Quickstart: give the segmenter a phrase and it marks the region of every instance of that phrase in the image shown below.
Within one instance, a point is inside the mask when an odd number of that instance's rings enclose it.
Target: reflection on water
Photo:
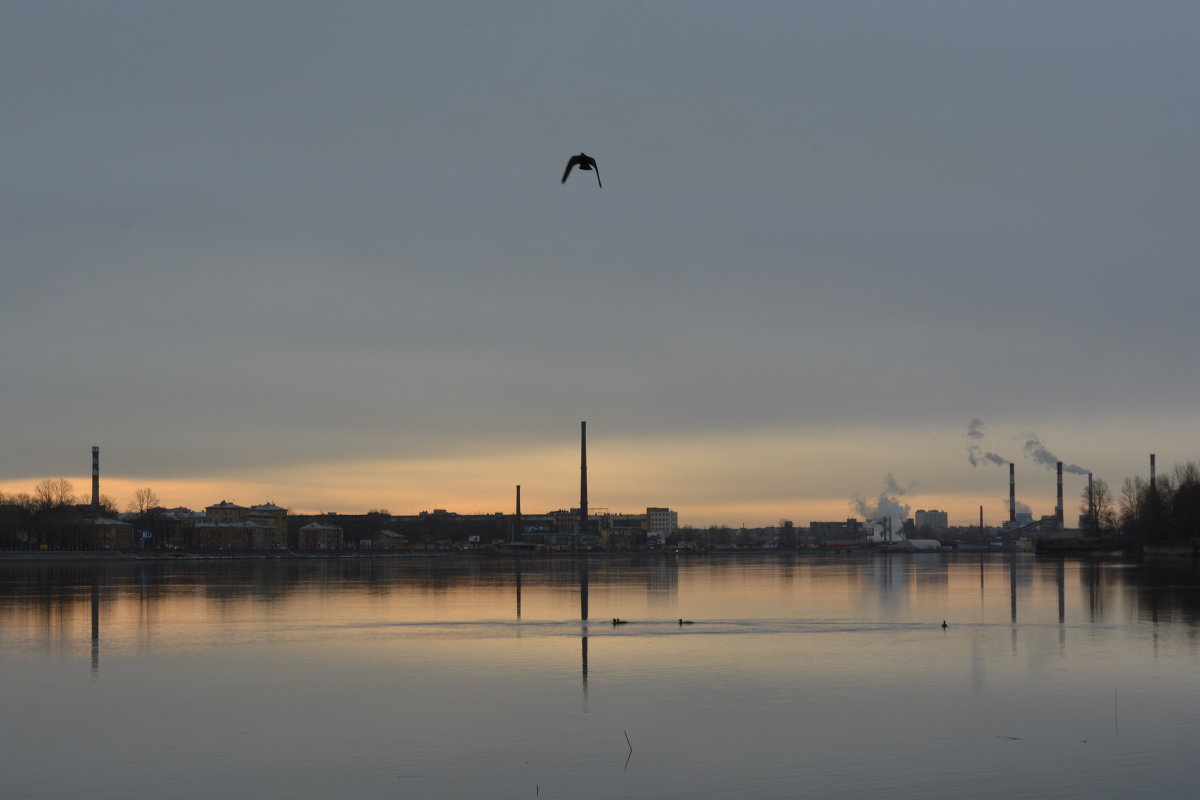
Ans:
[[[1200,666],[1200,576],[1193,561],[1127,564],[1000,555],[460,558],[181,562],[0,562],[0,675],[3,719],[0,747],[16,766],[0,775],[0,797],[123,796],[371,796],[537,797],[855,797],[884,790],[892,797],[1119,797],[1156,787],[1164,797],[1191,783],[1189,744],[1200,731],[1200,705],[1193,688]],[[628,734],[638,743],[638,758],[629,763]]]
[[[391,625],[473,624],[478,628],[507,622],[541,624],[571,620],[570,598],[578,593],[586,679],[586,643],[590,594],[599,598],[603,618],[619,617],[636,623],[622,635],[637,635],[683,614],[699,618],[706,633],[752,632],[836,622],[850,626],[949,621],[955,625],[997,623],[994,590],[1007,582],[1008,624],[1049,622],[1047,596],[1054,596],[1054,620],[1060,625],[1158,623],[1182,624],[1190,629],[1200,623],[1200,574],[1191,560],[1141,564],[1036,559],[1011,555],[955,558],[942,556],[837,558],[807,557],[509,558],[349,559],[324,561],[236,560],[213,562],[0,563],[0,619],[9,647],[20,641],[34,649],[72,640],[86,599],[89,604],[92,672],[99,671],[101,631],[118,643],[183,630],[198,636],[208,622],[257,618],[264,613],[277,622],[346,624],[352,620]],[[978,576],[977,604],[967,603],[972,572]]]

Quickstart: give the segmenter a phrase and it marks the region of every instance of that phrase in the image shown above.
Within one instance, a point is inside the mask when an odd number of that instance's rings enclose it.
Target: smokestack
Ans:
[[[982,533],[984,526],[984,507],[981,505],[979,508],[979,524],[980,530]]]
[[[1151,491],[1156,491],[1156,475],[1155,454],[1150,454],[1150,487]]]
[[[1062,530],[1064,526],[1063,486],[1063,462],[1057,461],[1057,487],[1056,526],[1056,530]]]
[[[99,446],[92,446],[92,495],[91,504],[93,509],[99,508],[100,504],[99,481]]]
[[[581,421],[581,475],[580,496],[579,529],[580,534],[586,533],[588,522],[587,472],[586,439],[586,421]]]
[[[523,534],[523,525],[521,507],[521,486],[516,484],[516,504],[514,541],[517,541]]]
[[[1009,466],[1010,478],[1010,511],[1009,520],[1010,524],[1015,525],[1016,506],[1015,495],[1015,463],[1010,462]]]

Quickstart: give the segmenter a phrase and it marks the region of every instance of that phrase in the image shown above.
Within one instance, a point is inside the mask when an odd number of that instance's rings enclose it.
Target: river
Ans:
[[[591,557],[586,562],[572,557],[70,562],[0,563],[0,797],[9,798],[587,798],[1066,798],[1191,797],[1196,785],[1195,744],[1200,738],[1200,576],[1191,559],[1147,564],[1040,559],[1027,555],[778,555]]]

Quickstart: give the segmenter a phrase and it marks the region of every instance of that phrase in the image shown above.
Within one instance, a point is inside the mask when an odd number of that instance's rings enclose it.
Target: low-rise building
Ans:
[[[823,543],[828,542],[857,542],[859,538],[859,524],[857,518],[849,518],[843,522],[813,521],[809,523],[810,535],[815,542]]]
[[[239,523],[246,519],[248,508],[223,500],[219,503],[208,506],[205,510],[205,523]]]
[[[97,549],[104,549],[127,550],[134,546],[135,535],[134,526],[127,522],[105,517],[97,517],[91,521],[92,529],[92,548]]]
[[[279,549],[276,529],[271,525],[252,520],[244,520],[239,522],[199,522],[194,525],[192,539],[193,547],[209,550],[272,550]]]
[[[407,537],[399,533],[389,530],[381,530],[375,532],[369,541],[371,549],[378,550],[398,550],[407,549],[409,543]]]
[[[246,512],[246,519],[255,522],[264,527],[268,527],[274,529],[274,541],[271,546],[274,549],[285,549],[287,545],[287,509],[283,508],[272,503],[251,506]]]
[[[299,550],[340,550],[343,545],[343,529],[338,526],[323,522],[312,522],[299,528]]]
[[[914,513],[914,522],[916,530],[927,529],[934,532],[943,532],[949,529],[947,512],[934,509],[929,510],[919,509]]]

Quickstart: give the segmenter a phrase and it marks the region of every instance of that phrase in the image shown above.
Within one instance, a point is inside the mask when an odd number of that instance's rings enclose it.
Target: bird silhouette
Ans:
[[[562,183],[565,183],[572,168],[576,166],[581,170],[595,171],[598,183],[598,185],[602,188],[597,164],[595,159],[582,152],[580,154],[572,156],[568,161],[562,177]]]

